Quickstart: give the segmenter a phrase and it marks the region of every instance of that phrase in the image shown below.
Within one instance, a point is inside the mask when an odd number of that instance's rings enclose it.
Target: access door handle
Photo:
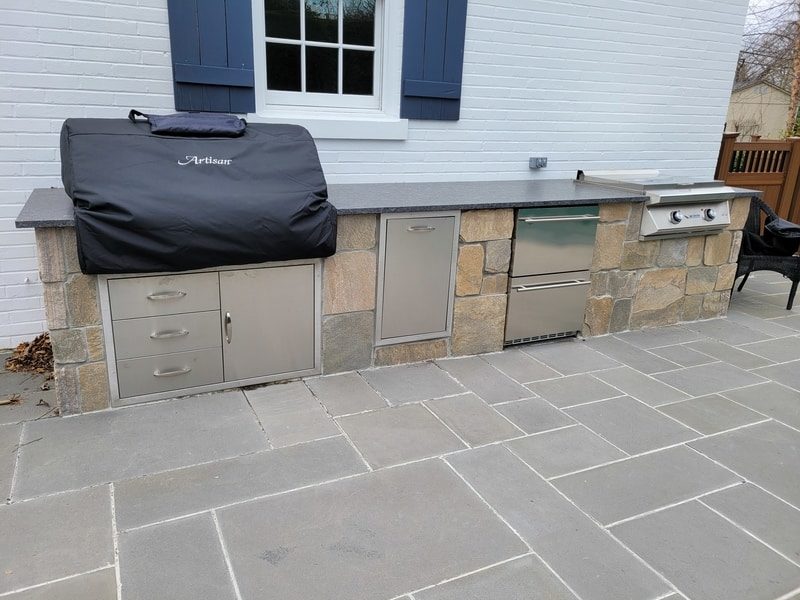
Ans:
[[[525,217],[518,219],[525,223],[538,223],[555,222],[578,221],[590,221],[599,220],[599,215],[576,215],[574,216],[541,217]]]
[[[227,343],[230,344],[232,340],[232,318],[230,312],[226,312],[224,318],[224,322],[225,338]]]
[[[156,377],[172,377],[182,375],[189,373],[192,369],[189,367],[183,367],[183,368],[171,370],[163,371],[157,370],[152,373]]]
[[[418,226],[410,226],[406,229],[411,232],[427,232],[434,231],[436,228],[433,226],[420,225]]]
[[[186,336],[190,332],[184,328],[179,330],[160,331],[151,333],[149,337],[156,340],[159,339],[168,339]]]
[[[559,288],[581,286],[589,285],[591,281],[585,280],[571,280],[573,281],[562,282],[558,282],[550,284],[546,284],[529,286],[512,286],[512,289],[520,292],[524,292]]]
[[[167,292],[152,293],[147,295],[147,299],[155,301],[176,299],[184,297],[187,295],[187,292],[181,291],[165,291]]]

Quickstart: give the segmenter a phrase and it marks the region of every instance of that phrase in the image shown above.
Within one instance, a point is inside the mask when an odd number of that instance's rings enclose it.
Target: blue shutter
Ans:
[[[255,112],[252,16],[250,0],[168,0],[169,27],[172,56],[175,104],[176,110],[245,113]]]
[[[443,120],[455,120],[459,119],[467,6],[467,0],[405,0],[405,14],[403,48],[401,117],[412,119]]]

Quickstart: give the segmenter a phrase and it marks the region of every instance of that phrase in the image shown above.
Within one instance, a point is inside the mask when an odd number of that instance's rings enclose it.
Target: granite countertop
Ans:
[[[340,214],[388,213],[429,211],[562,206],[622,202],[643,202],[647,197],[617,189],[582,183],[569,179],[463,182],[332,184],[328,186],[329,198]],[[74,214],[71,200],[60,187],[33,190],[15,222],[17,228],[53,227],[74,227]]]

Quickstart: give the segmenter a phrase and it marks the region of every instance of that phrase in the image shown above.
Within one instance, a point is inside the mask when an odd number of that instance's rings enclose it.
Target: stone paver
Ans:
[[[480,357],[488,363],[518,382],[523,383],[527,383],[544,379],[548,379],[559,376],[559,373],[550,368],[518,349],[508,349],[502,352],[484,355]]]
[[[763,357],[777,363],[780,362],[786,362],[800,359],[800,337],[796,336],[791,336],[743,345],[741,349]]]
[[[547,568],[536,556],[527,556],[500,565],[415,594],[416,600],[567,600],[575,600],[575,596]]]
[[[265,449],[267,445],[265,436],[241,392],[226,392],[86,415],[75,418],[47,419],[28,423],[25,428],[19,458],[18,474],[13,497],[18,499],[127,478]]]
[[[744,484],[706,496],[702,499],[702,503],[717,511],[796,563],[800,563],[800,510],[791,506],[751,484]]]
[[[678,365],[672,368],[695,366],[716,361],[713,357],[688,347],[687,345],[674,345],[650,350],[650,352],[670,361]],[[659,371],[665,371],[671,369],[659,369]]]
[[[17,450],[20,440],[22,425],[5,425],[0,427],[0,497],[5,498],[10,497],[13,474],[16,462],[17,454]]]
[[[463,440],[472,446],[485,444],[523,435],[523,431],[491,408],[482,400],[473,394],[467,394],[428,401],[427,406],[449,427]]]
[[[501,413],[526,433],[531,434],[567,426],[576,423],[573,419],[544,400],[539,398],[533,398],[508,403],[496,406],[496,410]]]
[[[489,404],[504,402],[526,398],[533,396],[528,389],[505,375],[478,357],[467,357],[463,358],[436,361],[439,365],[464,386],[475,393]]]
[[[289,383],[273,385],[247,390],[245,393],[273,447],[282,447],[338,434],[340,433],[334,422],[317,399],[303,382],[293,382]]]
[[[716,340],[701,340],[690,344],[686,344],[685,349],[698,351],[708,355],[716,359],[737,367],[745,369],[755,368],[771,364],[771,361],[740,348],[737,348]]]
[[[243,598],[254,599],[268,596],[284,600],[333,599],[385,600],[527,552],[526,547],[442,461],[433,460],[376,472],[357,478],[219,510],[218,518]],[[280,515],[280,518],[263,518],[263,515]]]
[[[800,393],[800,360],[790,362],[761,368],[753,371],[757,375],[777,382],[792,388]]]
[[[633,454],[656,449],[696,438],[699,434],[660,413],[656,410],[630,397],[621,397],[567,409],[567,413],[624,451]]]
[[[338,416],[386,407],[386,402],[372,389],[360,375],[355,373],[342,374],[316,378],[306,380],[306,384],[322,403],[331,415]]]
[[[599,467],[555,480],[554,485],[583,509],[602,523],[607,524],[625,519],[740,482],[739,477],[686,447],[680,446]]]
[[[561,408],[614,397],[623,394],[619,390],[599,380],[592,375],[586,374],[579,374],[561,378],[537,382],[528,384],[531,390],[552,404]]]
[[[425,400],[457,394],[467,391],[457,383],[445,372],[432,363],[419,363],[415,364],[387,367],[361,372],[365,379],[374,388],[392,405]]]
[[[796,428],[800,429],[800,394],[796,391],[773,382],[736,390],[730,390],[723,393],[725,397],[744,405],[758,412]]]
[[[579,341],[570,340],[564,341],[531,345],[523,347],[523,351],[553,369],[564,375],[577,374],[619,366],[618,362],[602,354],[591,349],[589,345]]]
[[[117,600],[117,587],[115,569],[112,567],[62,580],[5,596],[3,600]]]
[[[647,374],[678,368],[680,365],[637,347],[625,341],[610,335],[587,340],[586,345],[621,363]]]
[[[690,502],[612,527],[612,533],[674,583],[678,589],[690,598],[700,600],[773,600],[800,586],[800,568],[786,560],[698,502]]]
[[[658,379],[693,396],[700,396],[712,394],[731,389],[764,382],[764,378],[749,372],[725,363],[714,363],[705,365],[696,366],[654,375]]]
[[[658,576],[599,528],[552,487],[502,446],[488,446],[459,454],[447,460],[477,491],[531,546],[564,580],[583,600],[618,600],[622,598],[653,599],[671,590]]]
[[[676,325],[654,329],[647,329],[617,334],[620,339],[643,349],[647,349],[677,344],[693,341],[702,337],[698,332]]]
[[[35,499],[28,502],[0,506],[0,569],[0,594],[111,565],[114,561],[111,519],[110,496],[108,485]]]
[[[642,401],[651,406],[656,406],[688,398],[689,395],[628,367],[621,368],[595,373],[596,377],[618,389],[623,393]]]
[[[773,421],[769,421],[715,436],[691,442],[690,446],[794,505],[800,508],[800,432]]]
[[[539,434],[512,441],[506,444],[515,454],[545,478],[561,475],[626,457],[624,453],[581,425],[575,426]]]
[[[236,594],[228,572],[216,527],[209,513],[192,517],[122,533],[119,544],[122,594],[125,600],[152,600],[156,598],[168,598],[172,600],[236,600]]]
[[[54,414],[52,408],[56,406],[55,397],[55,389],[51,382],[47,382],[44,376],[39,374],[20,372],[11,372],[4,369],[5,361],[11,353],[0,350],[0,399],[4,399],[12,394],[18,396],[18,402],[12,404],[0,405],[0,425],[32,420]],[[44,383],[48,383],[46,391],[41,389]]]
[[[0,550],[0,595],[11,600],[111,600],[117,597],[116,543],[123,599],[156,598],[210,600],[276,598],[407,600],[717,600],[800,600],[800,311],[783,309],[789,284],[770,273],[756,273],[744,293],[735,293],[729,318],[574,341],[527,345],[485,355],[352,372],[245,390],[197,396],[61,419],[46,418],[47,406],[35,407],[40,383],[16,374],[0,373],[0,394],[26,389],[23,404],[0,407],[0,497],[11,494],[0,510]]]
[[[279,449],[185,468],[119,482],[115,486],[117,526],[122,530],[201,511],[250,498],[285,491],[366,471],[366,467],[352,446],[341,436]]]
[[[709,395],[665,405],[658,407],[660,411],[666,414],[703,434],[712,434],[762,420],[764,416],[719,395]]]
[[[416,404],[383,409],[367,413],[343,417],[339,421],[342,428],[373,469],[426,458],[461,449],[465,447],[453,433],[422,405]]]

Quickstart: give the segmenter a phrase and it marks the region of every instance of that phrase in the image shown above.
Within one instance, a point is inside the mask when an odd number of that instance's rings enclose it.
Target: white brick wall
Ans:
[[[577,168],[662,168],[682,174],[710,177],[714,169],[748,0],[469,0],[461,119],[457,122],[412,121],[407,141],[319,140],[318,147],[330,182],[573,177]],[[32,188],[59,185],[58,132],[64,117],[122,117],[128,108],[170,110],[173,103],[165,0],[2,0],[0,7],[0,349],[40,332],[44,327],[32,232],[14,230],[13,221]],[[528,171],[527,158],[532,155],[549,157],[549,167],[539,172]]]

